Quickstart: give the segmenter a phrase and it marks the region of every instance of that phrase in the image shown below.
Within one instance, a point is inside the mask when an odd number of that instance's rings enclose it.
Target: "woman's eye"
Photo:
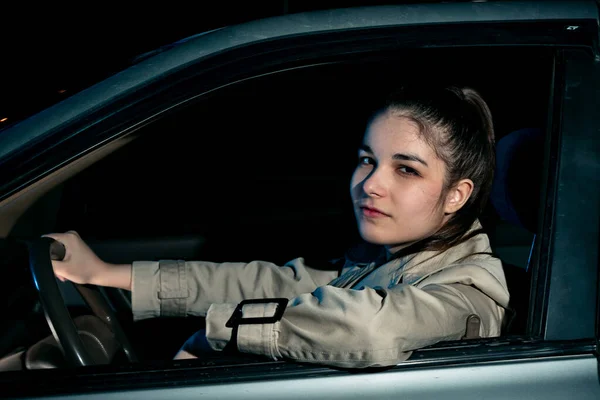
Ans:
[[[405,166],[401,166],[396,169],[402,174],[407,175],[419,176],[419,174],[415,169]]]
[[[374,164],[374,160],[370,157],[364,156],[360,157],[359,158],[359,164],[362,165],[372,165]]]

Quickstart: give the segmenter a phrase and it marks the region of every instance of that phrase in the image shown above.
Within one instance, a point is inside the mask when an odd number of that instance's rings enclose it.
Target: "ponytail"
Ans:
[[[474,222],[484,209],[491,190],[495,165],[495,142],[492,115],[489,107],[477,91],[471,88],[463,88],[452,86],[443,88],[404,88],[390,97],[384,108],[398,115],[412,119],[420,128],[422,137],[431,147],[446,166],[446,175],[440,201],[444,201],[448,192],[462,179],[470,179],[473,183],[473,190],[469,199],[436,233],[399,251],[394,256],[399,257],[422,251],[444,251],[465,241],[482,232],[478,230],[469,232]]]

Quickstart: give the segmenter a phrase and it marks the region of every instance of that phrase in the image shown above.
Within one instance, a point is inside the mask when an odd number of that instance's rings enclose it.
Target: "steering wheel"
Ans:
[[[69,365],[74,366],[86,366],[95,364],[79,335],[76,327],[64,303],[53,269],[51,260],[62,260],[65,255],[65,248],[63,244],[50,238],[42,237],[29,243],[29,250],[30,268],[33,278],[48,325],[55,339],[60,346]],[[138,362],[133,348],[109,304],[96,286],[92,285],[82,285],[73,283],[80,294],[96,316],[106,323],[115,336],[129,361]]]

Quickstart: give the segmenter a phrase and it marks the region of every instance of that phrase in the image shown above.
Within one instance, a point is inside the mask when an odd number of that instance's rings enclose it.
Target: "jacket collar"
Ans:
[[[356,265],[368,265],[372,263],[379,265],[389,263],[400,263],[404,264],[404,281],[408,280],[411,281],[430,274],[447,266],[455,264],[464,258],[473,254],[482,253],[491,253],[491,248],[487,234],[481,233],[443,252],[435,251],[425,251],[408,255],[400,259],[391,258],[383,246],[363,242],[352,248],[346,253],[346,260]],[[477,219],[466,234],[483,228]]]
[[[492,252],[488,236],[483,232],[443,252],[433,251],[426,251],[418,253],[408,260],[404,268],[403,277],[404,282],[411,283],[442,269],[460,262],[468,257],[490,257]],[[483,229],[480,223],[477,219],[471,227],[468,233]]]

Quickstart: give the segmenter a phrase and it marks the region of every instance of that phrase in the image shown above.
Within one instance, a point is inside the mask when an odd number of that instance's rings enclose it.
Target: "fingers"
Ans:
[[[63,234],[52,233],[50,234],[45,234],[40,237],[46,237],[51,238],[55,240],[59,241]]]
[[[81,241],[79,234],[75,231],[68,231],[64,233],[55,233],[45,234],[41,237],[47,237],[55,240],[63,244],[65,248],[64,258],[61,260],[51,260],[55,275],[60,281],[64,282],[70,279],[69,269],[66,263],[71,260],[72,249],[77,248],[77,241]]]
[[[51,233],[42,235],[42,237],[48,237],[58,241],[64,244],[67,242],[74,240],[81,240],[81,238],[79,234],[75,231],[70,230],[64,233]]]
[[[68,231],[64,233],[53,233],[42,235],[42,237],[47,237],[55,240],[59,242],[65,246],[65,252],[64,257],[61,261],[66,261],[70,258],[71,250],[77,249],[80,244],[82,240],[78,233],[75,231]]]

